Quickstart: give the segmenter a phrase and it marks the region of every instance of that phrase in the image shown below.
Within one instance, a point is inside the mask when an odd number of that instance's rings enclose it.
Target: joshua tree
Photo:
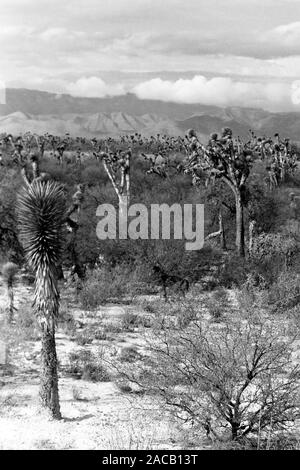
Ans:
[[[192,174],[194,183],[197,184],[205,173],[207,180],[213,182],[217,179],[220,179],[226,183],[232,191],[235,199],[236,217],[236,245],[237,251],[241,256],[245,256],[244,212],[245,202],[244,198],[246,190],[246,182],[250,173],[254,154],[254,143],[252,138],[250,142],[244,143],[238,138],[234,139],[232,135],[232,130],[228,128],[224,128],[220,137],[216,133],[212,134],[207,146],[202,145],[199,141],[194,130],[188,131],[189,150],[188,159],[186,167],[186,171]]]
[[[131,184],[130,175],[130,166],[132,154],[131,148],[125,151],[120,150],[110,151],[106,143],[106,151],[101,151],[101,142],[99,143],[96,139],[92,139],[91,142],[94,156],[101,159],[106,172],[111,182],[119,201],[119,210],[121,211],[125,210],[126,206],[130,201],[130,188]]]
[[[76,274],[82,280],[85,276],[85,268],[82,264],[78,255],[76,247],[77,235],[79,227],[79,222],[81,210],[84,199],[84,185],[78,184],[76,189],[77,189],[72,198],[72,202],[68,208],[66,214],[66,222],[67,228],[71,234],[69,243],[68,248],[71,255],[72,263],[72,275]],[[60,267],[61,273],[63,269]]]
[[[8,307],[8,316],[7,320],[9,324],[12,322],[15,308],[14,305],[14,292],[13,288],[16,275],[18,271],[18,267],[15,263],[11,262],[8,262],[3,265],[2,270],[2,274],[4,279],[6,283],[9,302]]]
[[[40,393],[41,404],[49,413],[52,418],[57,419],[61,418],[58,389],[57,361],[55,339],[55,326],[59,308],[59,295],[57,283],[56,267],[60,259],[62,244],[62,233],[66,215],[65,200],[63,189],[60,185],[52,181],[33,181],[32,185],[26,185],[18,197],[17,211],[20,237],[28,263],[35,273],[35,285],[33,305],[41,327],[42,341],[42,359]]]

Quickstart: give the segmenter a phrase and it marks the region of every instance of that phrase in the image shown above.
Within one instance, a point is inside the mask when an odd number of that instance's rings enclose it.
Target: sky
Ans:
[[[0,0],[0,81],[8,87],[21,87],[89,97],[96,96],[122,95],[128,92],[135,93],[139,98],[156,99],[186,103],[198,103],[225,106],[259,107],[273,111],[300,111],[300,0],[64,0]]]

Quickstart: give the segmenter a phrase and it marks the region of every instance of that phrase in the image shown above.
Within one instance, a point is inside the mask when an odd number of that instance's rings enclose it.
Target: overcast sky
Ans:
[[[0,0],[0,79],[10,86],[25,87],[84,96],[100,96],[121,94],[131,91],[141,98],[161,99],[179,102],[263,107],[275,111],[288,110],[300,111],[300,0]]]

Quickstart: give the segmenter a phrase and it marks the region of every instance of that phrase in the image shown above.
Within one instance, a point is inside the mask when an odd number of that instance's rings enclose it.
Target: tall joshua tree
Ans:
[[[62,236],[66,213],[65,200],[63,189],[58,183],[51,181],[45,181],[38,180],[24,187],[18,198],[17,211],[20,239],[28,262],[35,274],[34,300],[33,305],[40,324],[42,337],[41,358],[42,362],[41,367],[40,398],[42,407],[47,410],[51,418],[57,419],[61,418],[58,389],[57,360],[55,338],[55,327],[58,314],[60,297],[57,284],[56,267],[60,259],[62,244]]]
[[[220,179],[226,183],[232,191],[235,199],[236,219],[236,248],[239,255],[245,256],[244,210],[245,206],[244,196],[246,191],[246,183],[249,176],[253,161],[255,147],[257,146],[253,139],[246,143],[242,142],[239,138],[233,138],[231,128],[224,128],[220,137],[216,133],[212,134],[207,146],[202,145],[199,141],[194,130],[191,129],[188,133],[189,149],[186,171],[192,173],[196,185],[201,176],[205,173],[209,181],[213,182],[217,179]]]
[[[107,152],[101,151],[101,144],[96,139],[92,139],[91,143],[93,149],[93,153],[96,157],[101,159],[106,172],[111,182],[119,201],[119,210],[122,211],[126,210],[126,205],[130,203],[130,198],[131,182],[130,175],[132,151],[131,148],[125,151],[120,150],[110,151],[107,144],[106,147]]]

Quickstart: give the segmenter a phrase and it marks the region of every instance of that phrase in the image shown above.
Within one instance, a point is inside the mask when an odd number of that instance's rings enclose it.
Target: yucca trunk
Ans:
[[[57,361],[55,334],[55,325],[57,320],[60,294],[59,296],[56,268],[55,264],[41,263],[35,273],[35,282],[34,303],[41,329],[41,363],[40,386],[40,390],[39,394],[42,407],[47,410],[50,418],[57,419],[61,419],[60,407],[59,403]]]
[[[7,320],[8,324],[11,324],[13,320],[14,312],[14,296],[13,285],[9,283],[7,286],[7,290],[9,302],[8,309],[8,316]]]
[[[58,386],[57,361],[55,337],[55,326],[49,329],[46,325],[42,326],[41,349],[41,365],[40,388],[40,398],[42,407],[48,410],[51,418],[57,419],[61,419],[61,414],[60,410]]]

